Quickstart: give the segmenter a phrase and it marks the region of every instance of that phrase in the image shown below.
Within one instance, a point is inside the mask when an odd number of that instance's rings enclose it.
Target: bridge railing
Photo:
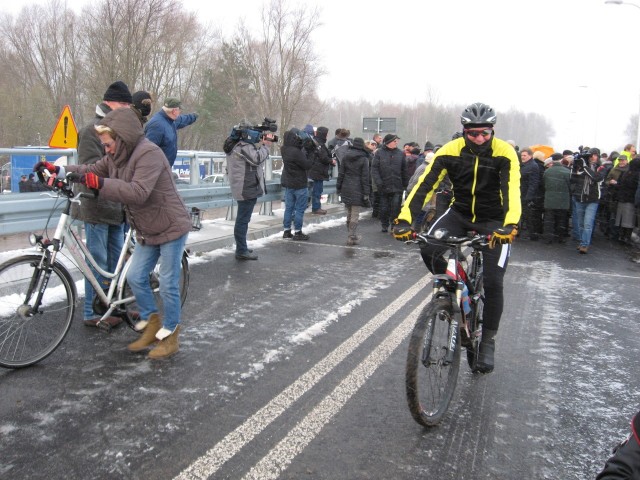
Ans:
[[[189,208],[196,207],[201,209],[220,208],[228,208],[226,218],[230,220],[235,218],[237,203],[232,198],[226,175],[226,155],[221,152],[178,151],[178,159],[189,160],[189,175],[188,182],[178,184],[178,190]],[[5,193],[0,196],[0,235],[5,235],[23,232],[37,231],[45,227],[49,221],[49,226],[55,225],[62,209],[63,203],[56,204],[56,200],[40,192],[28,192],[24,193]],[[273,172],[274,167],[282,164],[281,156],[271,156],[265,167],[265,173],[267,193],[257,200],[261,205],[260,214],[273,215],[272,202],[282,200],[283,194],[279,176]],[[49,155],[67,156],[68,164],[77,164],[77,154],[75,149],[56,149],[42,148],[16,149],[6,148],[0,150],[0,155]],[[224,176],[224,182],[213,184],[203,183],[200,176],[202,164],[206,175],[221,172]],[[335,181],[335,177],[324,183],[324,193],[329,196],[328,203],[337,203]]]

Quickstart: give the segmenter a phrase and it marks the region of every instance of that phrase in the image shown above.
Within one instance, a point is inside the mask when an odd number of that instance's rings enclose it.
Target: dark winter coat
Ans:
[[[407,172],[404,152],[397,148],[391,149],[384,146],[377,150],[373,158],[372,171],[372,177],[378,192],[382,194],[397,193],[403,192],[407,187],[409,179]]]
[[[94,224],[119,225],[124,222],[124,215],[123,208],[121,203],[107,200],[103,195],[96,198],[84,197],[80,204],[73,204],[71,212],[74,217],[82,221]],[[78,144],[77,151],[79,164],[94,164],[104,156],[104,150],[94,126],[100,121],[111,111],[110,107],[103,103],[96,106],[96,116],[92,122],[80,129],[78,133]],[[84,186],[79,184],[73,187],[76,193],[90,191]]]
[[[618,201],[621,203],[634,203],[635,199],[635,195],[638,187],[638,180],[640,172],[640,160],[632,160],[628,166],[628,171],[619,177],[618,190],[617,188],[618,196]]]
[[[570,210],[571,206],[570,180],[571,174],[570,169],[560,164],[554,164],[546,170],[543,177],[545,194],[544,195],[544,208],[548,210]]]
[[[253,144],[241,140],[236,144],[231,152],[227,156],[227,167],[230,186],[233,199],[238,200],[251,200],[259,197],[265,194],[264,177],[263,165],[269,156],[268,148],[262,144]]]
[[[68,165],[66,171],[82,173],[92,172],[105,180],[98,195],[108,200],[121,201],[124,205],[128,220],[136,232],[138,242],[150,245],[158,245],[178,239],[191,230],[191,219],[174,181],[169,163],[161,149],[146,138],[139,120],[133,109],[123,108],[111,112],[98,123],[112,129],[116,135],[115,141],[116,151],[114,155],[108,154],[93,165]]]
[[[356,147],[352,146],[348,149],[340,164],[338,177],[336,187],[337,192],[339,193],[344,204],[348,206],[367,206],[369,203],[364,201],[364,197],[369,197],[370,193],[369,152]]]
[[[520,171],[521,181],[520,179],[521,193],[521,197],[523,204],[533,201],[538,197],[539,185],[542,180],[542,175],[537,163],[534,159],[530,159],[530,160],[521,164]]]
[[[599,202],[601,195],[601,191],[600,187],[604,177],[602,173],[595,171],[591,165],[583,168],[582,166],[578,167],[574,166],[571,173],[571,189],[572,197],[576,200],[583,203],[590,203]]]
[[[329,174],[333,163],[330,153],[326,145],[326,141],[327,129],[323,127],[319,127],[317,136],[314,139],[314,148],[308,151],[307,155],[313,162],[308,174],[308,178],[315,181],[323,180],[323,181],[331,179]]]
[[[307,157],[307,155],[303,150],[302,141],[298,136],[294,130],[285,131],[281,153],[283,164],[283,169],[281,179],[281,185],[286,188],[297,189],[301,189],[307,187],[308,181],[307,172],[312,166],[313,160]]]

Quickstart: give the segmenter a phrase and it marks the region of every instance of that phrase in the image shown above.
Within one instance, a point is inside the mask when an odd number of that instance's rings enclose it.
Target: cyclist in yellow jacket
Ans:
[[[463,136],[449,142],[438,150],[432,161],[409,194],[394,225],[393,234],[399,240],[411,239],[414,233],[412,223],[437,189],[438,185],[447,175],[453,186],[453,198],[448,209],[431,225],[430,232],[444,227],[451,235],[463,236],[469,231],[473,230],[483,234],[492,234],[491,248],[484,251],[484,285],[485,295],[482,339],[476,368],[483,373],[491,372],[494,367],[495,340],[503,308],[503,280],[510,252],[510,244],[517,234],[517,226],[521,215],[520,184],[520,167],[516,153],[510,144],[495,137],[494,130],[497,115],[491,107],[482,103],[473,103],[461,113]],[[446,269],[443,246],[427,245],[420,250],[423,260],[432,273],[444,273]]]

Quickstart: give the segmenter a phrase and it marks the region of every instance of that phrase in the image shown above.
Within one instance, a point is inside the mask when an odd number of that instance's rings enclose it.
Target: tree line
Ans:
[[[0,146],[46,145],[63,107],[69,104],[78,128],[90,122],[107,86],[115,80],[123,80],[132,91],[145,90],[152,94],[155,113],[166,96],[180,97],[187,112],[199,112],[198,122],[180,133],[180,149],[219,151],[232,126],[243,120],[259,123],[266,115],[276,120],[281,132],[293,126],[301,128],[307,124],[328,126],[330,132],[339,127],[349,128],[354,136],[371,137],[362,130],[362,117],[396,117],[397,134],[407,141],[445,143],[459,127],[459,114],[465,105],[443,105],[432,97],[413,105],[385,102],[372,103],[362,99],[321,99],[316,93],[319,79],[328,72],[314,51],[313,32],[326,27],[317,21],[318,11],[316,7],[284,0],[265,0],[260,11],[261,29],[251,29],[242,21],[229,39],[213,26],[203,24],[194,13],[185,10],[179,0],[98,0],[87,5],[78,15],[61,0],[51,0],[46,4],[25,6],[17,15],[3,14],[0,37],[0,102]],[[514,138],[522,145],[548,142],[554,133],[550,122],[542,115],[513,110],[499,113],[499,132],[501,139]]]

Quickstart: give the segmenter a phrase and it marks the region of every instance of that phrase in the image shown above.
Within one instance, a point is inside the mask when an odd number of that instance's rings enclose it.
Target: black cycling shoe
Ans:
[[[482,373],[491,373],[494,369],[494,363],[495,341],[494,339],[482,339],[479,347],[479,351],[477,360],[475,368],[475,371]]]

